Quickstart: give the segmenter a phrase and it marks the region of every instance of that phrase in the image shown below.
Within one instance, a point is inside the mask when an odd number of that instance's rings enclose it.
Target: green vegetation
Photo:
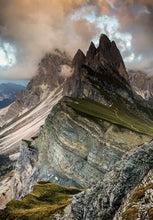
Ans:
[[[132,201],[136,202],[144,197],[145,195],[146,190],[151,189],[153,189],[153,183],[151,183],[145,186],[141,186],[134,191],[131,195],[130,197],[130,201]]]
[[[82,191],[82,190],[72,187],[65,187],[55,184],[47,182],[39,182],[38,184],[34,186],[33,192],[25,196],[22,201],[14,200],[10,201],[7,205],[5,212],[4,211],[0,211],[0,219],[2,220],[6,219],[7,220],[38,220],[47,219],[45,220],[54,219],[54,215],[58,213],[62,215],[63,213],[64,208],[71,203],[71,199],[73,195],[78,193]]]
[[[138,215],[139,208],[137,207],[131,207],[133,208],[128,208],[123,212],[122,217],[123,220],[133,220],[137,219]]]
[[[72,101],[66,103],[75,110],[81,113],[85,113],[87,117],[91,117],[103,119],[110,122],[130,129],[131,130],[145,134],[153,137],[153,121],[149,119],[146,115],[140,112],[135,108],[127,101],[120,97],[117,97],[116,100],[111,100],[112,105],[108,106],[107,106],[95,101],[88,98],[82,99],[77,98],[73,98]]]
[[[153,218],[153,208],[150,208],[148,211],[149,220],[152,220]]]

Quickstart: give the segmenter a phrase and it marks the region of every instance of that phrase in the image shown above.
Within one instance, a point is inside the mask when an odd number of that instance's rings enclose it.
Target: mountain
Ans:
[[[134,91],[144,99],[148,100],[151,104],[153,101],[153,77],[146,76],[148,75],[141,71],[128,70],[130,71],[128,71],[129,79],[130,83],[133,89],[133,91]]]
[[[33,136],[37,135],[40,127],[44,124],[45,120],[53,106],[60,100],[63,95],[63,84],[66,78],[70,75],[72,70],[71,65],[71,60],[69,56],[65,53],[61,53],[59,50],[55,50],[52,54],[47,54],[41,61],[38,67],[37,74],[28,84],[26,90],[19,92],[19,93],[15,102],[7,108],[0,111],[0,127],[1,125],[0,134],[1,137],[0,142],[0,154],[9,153],[14,153],[19,152],[19,147],[21,139],[29,139]]]
[[[26,91],[19,95],[13,107],[11,106],[7,113],[4,113],[3,119],[10,120],[12,114],[15,118],[7,124],[2,127],[1,134],[1,153],[11,154],[11,148],[10,144],[15,142],[14,136],[19,144],[20,139],[30,138],[27,140],[22,140],[19,155],[13,177],[10,184],[11,186],[9,190],[3,189],[3,193],[0,198],[7,201],[12,198],[17,200],[10,201],[6,207],[5,212],[0,212],[0,217],[3,219],[16,217],[16,219],[39,219],[38,212],[44,213],[44,218],[59,219],[113,219],[116,213],[122,204],[126,207],[125,201],[127,196],[141,184],[146,175],[150,172],[153,167],[153,146],[152,142],[153,136],[153,118],[152,114],[153,110],[147,101],[141,99],[134,93],[130,85],[130,81],[122,58],[116,44],[108,39],[106,35],[101,35],[98,48],[91,42],[86,55],[80,50],[78,50],[72,61],[66,54],[58,51],[46,56],[40,63],[38,74],[29,84]],[[59,192],[59,185],[49,185],[49,182],[60,184],[67,187],[71,185],[85,190],[79,194],[74,196],[71,204],[67,207],[68,197],[65,198],[65,203],[63,203],[63,197],[57,200],[61,207],[57,206],[56,202],[49,198],[57,198],[55,193]],[[14,145],[12,149],[18,152],[19,148]],[[38,125],[43,125],[38,132]],[[16,109],[17,114],[13,113],[13,108]],[[47,206],[51,208],[51,212],[48,212]],[[22,97],[30,97],[26,100]],[[37,204],[39,199],[41,205]],[[6,183],[9,180],[4,179]],[[19,108],[21,103],[22,109]],[[54,191],[54,195],[50,193]]]
[[[0,84],[0,109],[5,107],[9,105],[16,100],[17,95],[20,90],[24,90],[25,88],[24,86],[12,83],[4,83]]]

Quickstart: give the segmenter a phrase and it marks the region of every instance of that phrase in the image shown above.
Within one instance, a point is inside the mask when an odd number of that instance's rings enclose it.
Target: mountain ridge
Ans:
[[[65,68],[68,78],[59,80],[61,74],[66,75],[62,71],[64,65],[68,65],[67,60],[60,62],[61,66],[57,68],[58,75],[55,77],[60,85],[52,91],[48,90],[43,99],[33,111],[27,113],[33,115],[37,113],[37,110],[46,111],[46,105],[48,104],[47,111],[43,117],[43,121],[46,117],[45,123],[40,129],[37,135],[21,142],[20,153],[12,180],[12,198],[17,199],[21,199],[33,190],[33,186],[39,181],[56,183],[67,186],[72,185],[81,188],[88,189],[74,197],[70,206],[66,208],[64,217],[58,215],[56,219],[112,219],[127,194],[136,187],[153,167],[152,160],[152,138],[153,134],[152,107],[148,108],[147,102],[143,101],[136,96],[132,90],[124,63],[119,51],[115,43],[110,41],[105,35],[101,35],[98,48],[92,42],[85,56],[79,48],[71,63]],[[29,84],[29,89],[32,89],[35,83],[34,80]],[[6,213],[11,216],[11,209],[6,209]],[[45,69],[43,69],[41,74],[45,77]],[[9,207],[14,204],[10,202]],[[53,81],[52,89],[55,86]],[[46,64],[46,69],[48,68],[48,64]],[[39,108],[42,103],[43,107]]]

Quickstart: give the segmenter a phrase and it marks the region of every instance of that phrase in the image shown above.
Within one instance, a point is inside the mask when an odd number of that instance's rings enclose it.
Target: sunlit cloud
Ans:
[[[107,34],[110,39],[115,41],[121,52],[127,67],[137,68],[137,66],[141,67],[141,70],[150,71],[153,66],[149,58],[153,56],[153,52],[152,48],[153,42],[153,30],[152,26],[153,14],[153,0],[87,0],[43,0],[33,0],[29,1],[25,0],[13,0],[13,4],[10,4],[10,0],[1,0],[0,3],[1,10],[0,17],[0,36],[3,40],[0,44],[0,78],[7,76],[8,78],[23,79],[29,79],[36,74],[37,65],[42,57],[56,48],[67,51],[72,57],[78,48],[79,48],[86,52],[91,40],[97,45],[100,34],[103,33]]]

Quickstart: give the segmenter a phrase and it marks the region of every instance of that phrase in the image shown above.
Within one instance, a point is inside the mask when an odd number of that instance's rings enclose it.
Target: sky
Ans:
[[[97,45],[99,37],[101,33],[107,34],[111,40],[115,40],[120,50],[126,65],[127,69],[138,69],[145,72],[150,75],[153,75],[153,0],[21,0],[0,0],[0,80],[21,80],[33,78],[37,71],[37,66],[43,56],[57,48],[68,52],[73,57],[75,53],[79,48],[86,52],[91,40]]]

